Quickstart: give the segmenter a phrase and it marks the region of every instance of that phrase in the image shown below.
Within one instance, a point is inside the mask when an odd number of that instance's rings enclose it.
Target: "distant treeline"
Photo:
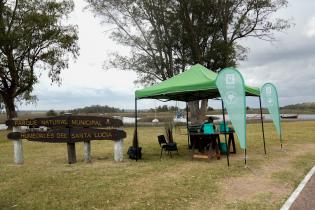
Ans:
[[[183,111],[187,110],[185,108],[183,109],[178,108],[180,107],[174,106],[170,106],[165,105],[161,106],[156,107],[158,108],[153,108],[149,109],[149,112],[156,112],[154,111],[161,112],[176,111]],[[207,109],[207,111],[211,111],[215,110],[213,108],[209,106]]]
[[[103,106],[98,105],[94,105],[90,106],[87,106],[83,108],[79,108],[67,111],[73,114],[86,113],[109,113],[126,112],[124,111],[126,110],[113,107],[107,106],[108,105]]]
[[[310,102],[306,103],[303,103],[291,105],[286,105],[288,106],[281,107],[281,109],[314,109],[315,111],[315,102]]]
[[[179,110],[179,108],[175,106],[171,106],[163,105],[164,106],[159,106],[156,108],[152,108],[148,111],[153,112],[155,111],[160,112],[175,111]]]
[[[129,110],[121,109],[114,107],[97,105],[93,105],[91,106],[87,106],[83,108],[79,108],[71,110],[66,111],[67,113],[78,114],[83,113],[81,114],[96,113],[109,113],[134,112],[134,110]],[[308,103],[303,103],[291,105],[284,106],[279,109],[283,110],[305,110],[312,113],[315,112],[315,102],[312,102]],[[140,112],[168,112],[185,111],[185,109],[182,109],[178,108],[180,107],[163,105],[164,106],[158,106],[158,107],[145,110],[137,110]],[[62,115],[66,112],[62,111],[58,113],[57,112],[53,110],[49,110],[47,113],[48,116],[55,116],[59,114]],[[254,108],[246,107],[247,111],[251,111],[254,113],[258,112],[259,110],[258,108]],[[213,108],[209,106],[207,110],[207,111],[211,111],[220,112],[221,114],[221,109],[213,109]],[[267,112],[264,108],[263,113]]]

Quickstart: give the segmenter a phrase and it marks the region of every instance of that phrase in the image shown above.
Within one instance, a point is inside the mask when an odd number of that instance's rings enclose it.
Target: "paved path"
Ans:
[[[312,175],[312,176],[305,186],[300,194],[293,203],[290,209],[291,210],[315,210],[315,174]]]
[[[286,202],[282,207],[281,210],[315,210],[315,166],[314,166],[299,185]]]

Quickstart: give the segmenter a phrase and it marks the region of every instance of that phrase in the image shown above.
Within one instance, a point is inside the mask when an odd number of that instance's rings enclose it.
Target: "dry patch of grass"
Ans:
[[[209,161],[199,160],[191,161],[191,155],[187,147],[187,137],[179,132],[175,132],[175,139],[179,145],[180,156],[175,155],[172,159],[165,154],[160,162],[160,150],[157,140],[157,135],[164,133],[164,127],[139,127],[140,144],[143,148],[143,159],[137,162],[126,159],[121,163],[114,163],[113,158],[113,141],[92,141],[92,164],[83,164],[83,149],[82,144],[77,144],[77,155],[78,163],[73,165],[66,164],[67,160],[66,144],[56,144],[29,142],[25,140],[23,144],[24,148],[25,164],[21,166],[13,165],[13,143],[5,139],[6,132],[0,132],[0,190],[0,209],[278,209],[314,163],[315,157],[313,153],[315,148],[314,131],[315,122],[291,122],[283,123],[284,139],[284,151],[280,150],[279,140],[271,123],[266,123],[267,156],[264,156],[260,124],[248,124],[248,168],[244,168],[243,153],[237,145],[237,155],[231,155],[231,166],[227,168],[225,156],[219,160],[213,159]],[[126,128],[128,136],[125,142],[125,153],[131,144],[132,128]]]

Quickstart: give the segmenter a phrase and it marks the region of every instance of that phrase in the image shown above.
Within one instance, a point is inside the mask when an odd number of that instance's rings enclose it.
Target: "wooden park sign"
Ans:
[[[43,118],[39,118],[24,120],[18,120],[18,119],[6,121],[6,125],[15,127],[20,126],[29,126],[30,129],[24,132],[12,132],[7,135],[8,139],[17,140],[22,139],[26,139],[30,141],[34,141],[56,143],[67,143],[68,153],[68,163],[76,163],[75,142],[84,142],[85,150],[90,153],[90,140],[112,140],[117,141],[126,138],[126,132],[120,129],[113,128],[115,127],[121,127],[123,124],[121,120],[108,117],[86,116],[78,116],[66,115],[63,116]],[[40,126],[44,126],[48,128],[46,131],[40,131],[32,129]],[[84,155],[88,156],[86,161],[89,162],[91,155]]]
[[[73,115],[68,116],[64,115],[66,116],[61,116],[45,118],[39,118],[24,120],[10,120],[6,121],[6,125],[9,126],[29,126],[34,127],[38,126],[53,127],[121,127],[123,124],[121,120],[113,118],[108,117],[86,116],[71,116]]]
[[[126,137],[126,133],[122,130],[114,129],[104,129],[82,128],[83,129],[75,128],[70,129],[60,129],[48,130],[44,132],[39,131],[17,132],[13,132],[8,134],[8,139],[26,139],[30,141],[35,141],[55,143],[70,143],[86,141],[97,140],[117,140],[122,139]]]

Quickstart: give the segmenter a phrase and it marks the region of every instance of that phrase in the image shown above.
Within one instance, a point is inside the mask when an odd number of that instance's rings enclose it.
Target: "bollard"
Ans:
[[[117,161],[123,161],[123,139],[121,139],[116,141],[115,140],[114,151],[114,160]]]
[[[123,161],[123,139],[119,139],[115,141],[114,148],[114,160],[118,162]],[[117,119],[122,120],[124,119],[121,117],[116,117]],[[116,128],[119,130],[123,130],[122,127],[118,127],[120,128]]]
[[[23,149],[22,140],[20,139],[16,139],[18,140],[14,140],[14,162],[17,164],[23,164],[24,162],[23,153]],[[20,127],[18,127],[14,126],[13,128],[13,132],[20,132]]]
[[[83,144],[84,148],[84,160],[86,163],[90,163],[91,161],[91,145],[90,141],[84,141],[84,146]]]

